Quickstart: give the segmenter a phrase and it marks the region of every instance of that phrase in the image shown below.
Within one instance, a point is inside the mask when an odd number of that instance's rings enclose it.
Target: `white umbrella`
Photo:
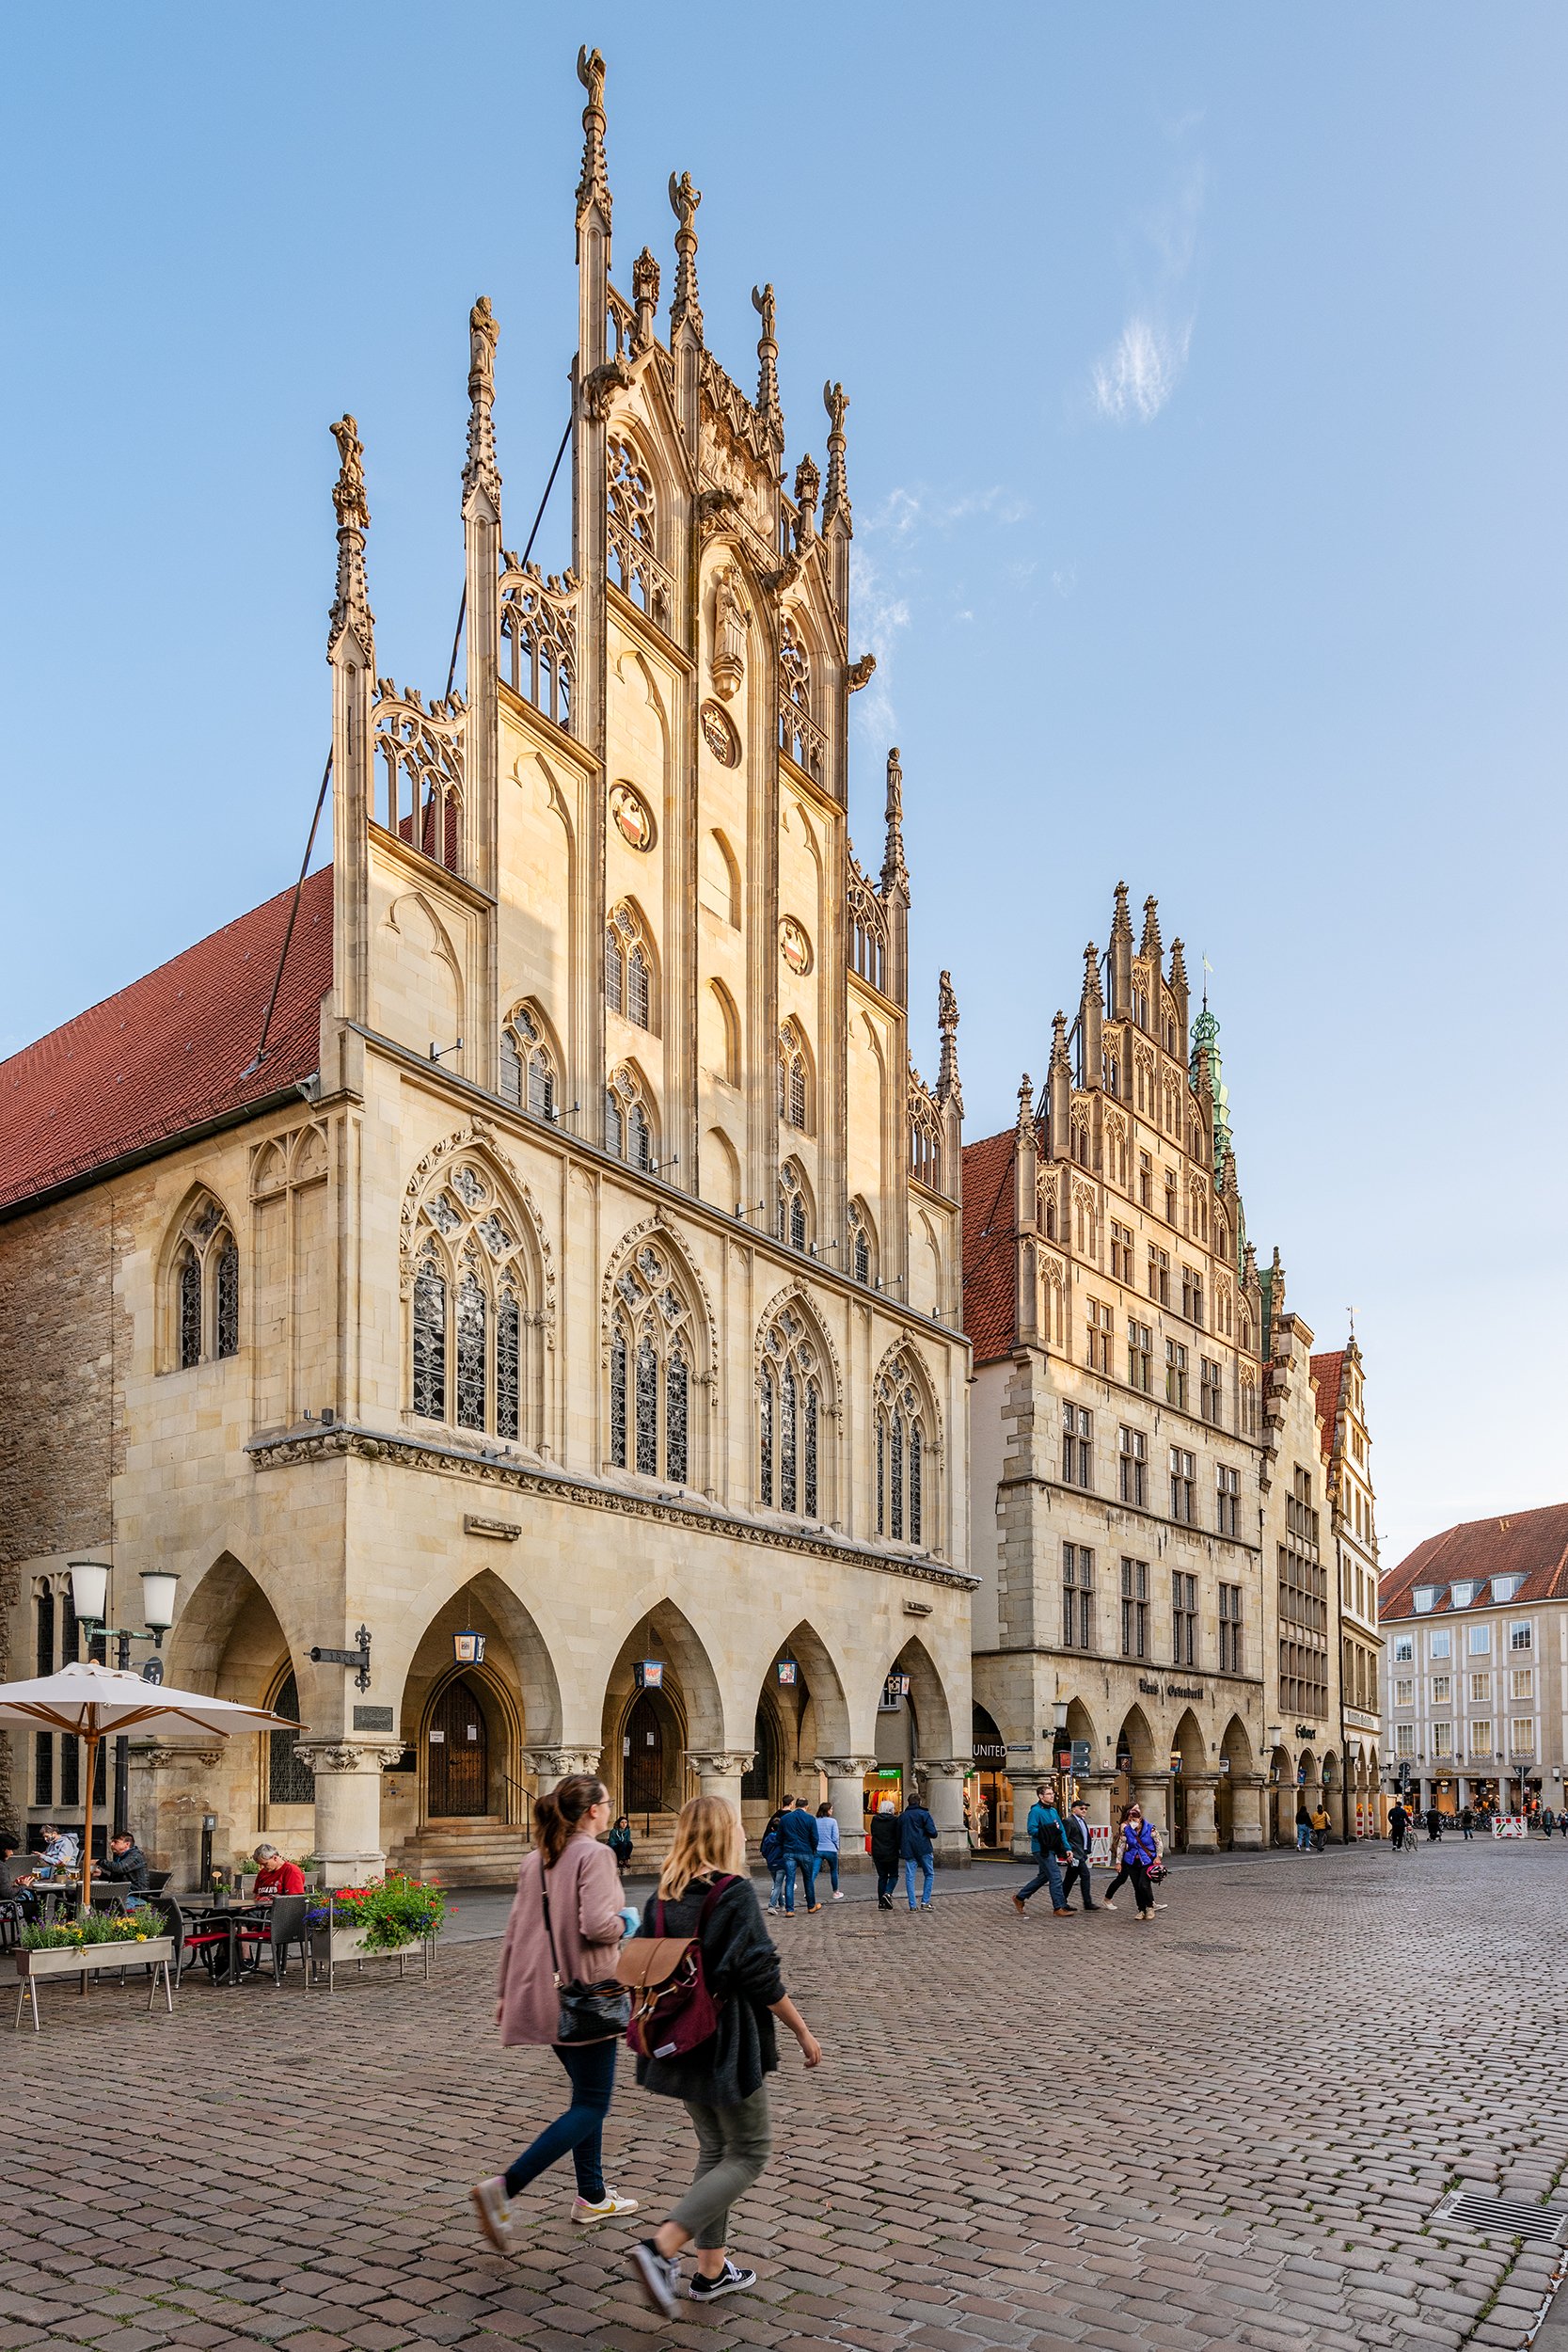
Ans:
[[[81,1738],[87,1747],[81,1901],[86,1910],[90,1896],[92,1797],[97,1748],[101,1739],[138,1729],[165,1735],[183,1727],[224,1737],[265,1727],[300,1728],[289,1719],[264,1709],[147,1681],[133,1672],[93,1662],[77,1662],[47,1677],[0,1686],[0,1724],[32,1724]]]

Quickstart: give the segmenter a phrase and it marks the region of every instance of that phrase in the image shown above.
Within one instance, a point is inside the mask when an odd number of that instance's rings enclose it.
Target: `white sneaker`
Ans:
[[[515,2250],[515,2241],[504,2176],[487,2177],[470,2188],[469,2195],[483,2233],[499,2253],[509,2254]]]
[[[574,2199],[571,2217],[574,2223],[589,2224],[639,2210],[639,2201],[622,2196],[611,2189],[607,2189],[605,2197],[595,2203],[578,2197]]]
[[[677,2265],[660,2255],[651,2239],[631,2245],[628,2256],[639,2284],[649,2305],[669,2320],[675,2316],[677,2305],[674,2290],[678,2274]]]
[[[766,1908],[765,1915],[771,1916],[777,1915],[777,1908],[773,1903],[769,1903]]]
[[[839,1901],[845,1899],[844,1895],[842,1890],[838,1890],[833,1893],[832,1898],[833,1901]]]

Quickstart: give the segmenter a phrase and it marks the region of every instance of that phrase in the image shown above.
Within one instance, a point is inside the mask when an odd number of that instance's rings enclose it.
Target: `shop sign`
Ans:
[[[977,1765],[1002,1765],[1006,1760],[1006,1749],[1003,1741],[976,1738],[972,1740],[973,1760]]]
[[[1035,1744],[1031,1741],[1006,1743],[1006,1754],[1010,1755],[1033,1756]]]

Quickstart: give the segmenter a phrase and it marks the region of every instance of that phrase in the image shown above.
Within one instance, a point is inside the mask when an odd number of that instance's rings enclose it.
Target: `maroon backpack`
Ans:
[[[632,2010],[626,2034],[629,2046],[638,2056],[666,2059],[689,2054],[714,2036],[719,2024],[719,2002],[705,1982],[700,1939],[721,1893],[736,1879],[729,1874],[716,1879],[702,1905],[696,1931],[689,1938],[665,1936],[663,1899],[657,1904],[654,1935],[631,1938],[622,1946],[617,1963],[618,1979],[632,1994]]]

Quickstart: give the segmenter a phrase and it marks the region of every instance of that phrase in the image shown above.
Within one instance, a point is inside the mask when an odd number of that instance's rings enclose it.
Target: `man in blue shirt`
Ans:
[[[1036,1803],[1031,1806],[1026,1822],[1031,1850],[1037,1860],[1036,1875],[1012,1898],[1014,1910],[1022,1916],[1028,1900],[1043,1884],[1050,1889],[1053,1917],[1074,1916],[1066,1903],[1060,1864],[1070,1852],[1069,1843],[1057,1807],[1054,1785],[1049,1782],[1037,1786]]]
[[[917,1868],[922,1876],[922,1894],[918,1908],[926,1912],[931,1911],[934,1876],[934,1851],[937,1829],[934,1817],[915,1797],[899,1816],[899,1851],[903,1864],[909,1910],[916,1911],[915,1882]]]
[[[799,1868],[803,1879],[807,1911],[814,1913],[821,1908],[815,1897],[818,1854],[816,1821],[803,1799],[796,1799],[784,1809],[779,1823],[784,1863],[788,1872],[786,1883],[785,1915],[794,1915],[795,1870]]]

